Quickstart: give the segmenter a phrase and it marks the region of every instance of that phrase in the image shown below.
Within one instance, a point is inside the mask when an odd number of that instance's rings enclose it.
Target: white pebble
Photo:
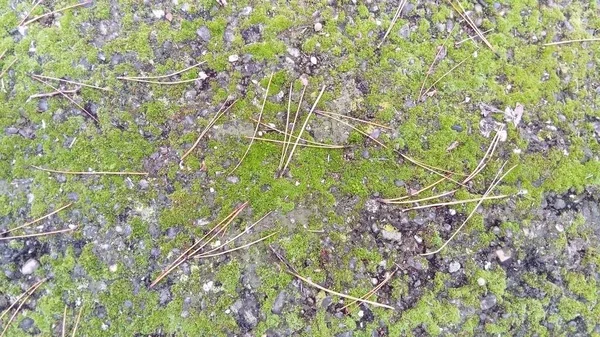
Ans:
[[[239,56],[237,54],[233,54],[228,57],[229,62],[237,62],[239,60]]]

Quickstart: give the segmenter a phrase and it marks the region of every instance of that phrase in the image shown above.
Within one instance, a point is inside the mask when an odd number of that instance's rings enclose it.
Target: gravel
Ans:
[[[30,259],[26,261],[21,268],[21,273],[24,275],[28,275],[32,274],[38,269],[40,265],[38,261],[34,259]]]

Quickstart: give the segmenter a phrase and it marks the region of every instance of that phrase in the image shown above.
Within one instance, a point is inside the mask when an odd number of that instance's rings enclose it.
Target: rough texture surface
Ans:
[[[420,336],[455,335],[579,336],[600,335],[599,271],[600,263],[600,42],[544,46],[548,42],[599,36],[600,4],[596,1],[461,1],[473,21],[485,34],[495,52],[478,39],[462,41],[476,35],[447,1],[408,1],[383,44],[377,49],[398,7],[397,1],[185,1],[99,1],[51,15],[19,28],[19,22],[32,8],[32,1],[0,1],[0,74],[0,232],[19,226],[72,202],[70,208],[8,235],[23,235],[77,227],[75,231],[48,236],[0,241],[0,310],[6,309],[25,290],[43,277],[49,279],[31,296],[7,329],[6,336],[61,336],[64,306],[69,332],[82,308],[78,336]],[[316,108],[390,126],[392,130],[347,120],[389,148],[383,147],[340,122],[313,113],[302,138],[347,147],[343,149],[297,148],[284,177],[277,177],[282,145],[256,140],[241,165],[231,172],[247,149],[266,92],[263,120],[285,130],[289,85],[293,85],[292,112],[296,111],[302,89],[307,86],[296,128],[297,133],[323,85],[327,89]],[[440,177],[401,158],[395,150],[433,166],[466,175],[476,168],[500,125],[506,130],[487,167],[463,188],[447,180],[418,195],[426,198],[458,187],[458,191],[435,202],[476,198],[484,193],[504,161],[517,166],[492,193],[510,196],[484,202],[457,236],[439,254],[420,256],[443,246],[476,205],[469,203],[402,212],[415,204],[388,205],[380,199],[407,196],[435,182]],[[239,240],[238,246],[277,232],[268,240],[228,254],[184,262],[153,288],[148,287],[165,267],[241,203],[250,202],[219,240],[223,243],[268,212],[274,211]],[[341,310],[348,301],[315,288],[288,274],[268,245],[281,254],[298,273],[327,288],[353,296],[362,296],[396,270],[390,281],[369,299],[392,306],[393,310],[362,304]],[[60,95],[33,99],[29,96],[55,91],[29,76],[39,74],[112,89],[108,92],[63,82],[49,81],[55,88],[66,91],[78,105]],[[190,81],[172,86],[119,80],[118,76],[158,76],[172,73],[203,61],[202,65],[160,81]],[[227,99],[238,102],[219,119],[184,162],[179,161]],[[35,170],[32,165],[66,171],[143,171],[147,176],[72,175]],[[30,18],[74,4],[63,0],[37,5]],[[418,94],[437,53],[439,57],[425,84],[425,89],[441,78],[422,98]],[[282,136],[261,127],[261,137],[282,140]],[[0,323],[2,330],[14,309]]]

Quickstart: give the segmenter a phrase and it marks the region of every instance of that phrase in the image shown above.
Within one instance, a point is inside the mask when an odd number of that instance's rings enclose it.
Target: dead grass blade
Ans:
[[[325,114],[336,116],[349,119],[355,121],[374,126],[389,130],[393,130],[393,128],[377,123],[369,121],[354,117],[336,113],[320,110],[316,110],[316,113],[318,113],[322,115]]]
[[[299,132],[298,137],[290,151],[288,158],[285,163],[283,167],[282,172],[285,172],[293,156],[295,150],[298,145],[301,138],[302,134],[306,127],[310,118],[321,98],[326,88],[326,87],[324,84],[313,105],[308,114]]]
[[[503,180],[505,176],[509,174],[517,165],[513,166],[508,170],[498,179],[499,174],[501,173],[506,164],[506,161],[496,174],[492,182],[482,197],[471,211],[468,216],[457,229],[443,245],[439,248],[431,252],[420,254],[422,256],[427,256],[436,254],[443,250],[454,238],[462,229],[474,214],[478,208],[499,183]]]
[[[449,39],[458,25],[454,25],[451,31],[447,36],[444,41],[442,45],[438,50],[428,70],[420,88],[419,99],[423,96],[423,90],[426,82],[433,71],[433,68],[440,57],[440,56],[444,49]]]
[[[28,19],[31,14],[37,7],[42,1],[43,0],[38,0],[34,5],[32,8],[26,15],[19,23],[18,26],[22,26],[24,22]]]
[[[426,90],[425,90],[420,98],[420,100],[424,100],[428,92],[438,83],[453,71],[469,59],[469,57],[467,57],[454,66],[449,70],[445,73],[439,78]]]
[[[280,172],[284,163],[288,145],[289,144],[288,137],[289,122],[290,116],[291,106],[293,87],[293,83],[290,85],[288,97],[288,103],[286,115],[285,129],[285,133],[283,133],[284,137],[284,142],[282,148],[282,153],[280,159],[280,161],[278,167],[277,172]],[[290,140],[291,142],[291,137]]]
[[[13,303],[0,314],[0,322],[8,312],[24,297],[33,289],[38,287],[40,285],[48,279],[46,278],[45,278],[41,280],[33,284],[33,285],[20,295],[17,298]]]
[[[62,325],[61,337],[65,337],[66,333],[66,320],[68,305],[65,305],[63,316]]]
[[[258,131],[264,110],[273,76],[273,73],[271,73],[265,93],[262,106],[259,114],[258,121],[257,125],[256,126],[252,137],[255,138],[258,132]],[[241,164],[249,152],[254,141],[254,139],[251,139],[250,143],[247,148],[245,152],[239,161],[236,165],[229,173],[230,176]]]
[[[405,212],[413,210],[423,209],[433,207],[447,206],[451,205],[468,203],[481,201],[484,200],[491,200],[500,199],[508,197],[508,195],[500,195],[496,196],[483,196],[479,198],[469,199],[458,200],[449,202],[438,203],[432,204],[422,205],[404,209],[401,211]]]
[[[361,301],[367,299],[377,292],[380,289],[386,284],[390,281],[393,276],[397,271],[398,270],[394,270],[393,272],[387,275],[385,279],[372,289],[364,295],[360,297]],[[357,301],[352,301],[337,311],[343,311],[359,302]]]
[[[187,249],[173,262],[150,284],[149,288],[153,287],[157,284],[172,271],[205,246],[215,237],[222,231],[227,228],[227,227],[248,204],[248,202],[246,202],[241,205],[237,207],[226,217],[222,220],[216,225],[198,241],[196,242]],[[205,238],[212,236],[208,240]],[[197,249],[198,245],[201,247]]]
[[[46,93],[36,94],[29,96],[26,102],[28,102],[33,99],[39,98],[52,97],[57,95],[66,94],[75,94],[80,90],[78,88],[71,90],[57,91]]]
[[[3,78],[3,77],[10,69],[18,59],[19,58],[15,58],[8,66],[4,68],[0,74],[0,79]]]
[[[32,286],[27,290],[7,309],[0,315],[0,319],[5,316],[14,305],[22,298],[21,302],[9,320],[4,327],[2,333],[0,333],[0,337],[4,336],[10,325],[22,307],[33,293],[48,279],[46,278],[39,281]]]
[[[2,59],[8,50],[9,49],[5,49],[1,54],[0,52],[0,60],[2,60]]]
[[[75,324],[72,331],[72,337],[76,337],[76,334],[80,321],[83,310],[83,304],[82,304],[78,313],[77,318],[75,322]]]
[[[77,230],[78,226],[73,227],[75,228],[70,228],[58,230],[39,233],[22,235],[15,236],[1,237],[0,236],[0,241],[4,241],[8,240],[19,239],[35,237],[46,236],[63,233],[72,231]]]
[[[84,1],[86,2],[79,3],[60,9],[35,17],[21,24],[21,26],[26,26],[29,24],[39,20],[45,17],[65,11],[74,8],[86,5],[92,3],[91,1]]]
[[[467,15],[465,10],[461,4],[460,1],[456,1],[456,5],[452,0],[447,0],[451,5],[459,14],[469,25],[475,32],[480,39],[485,43],[487,47],[489,47],[492,52],[496,53],[495,49],[489,42],[486,38],[478,28],[469,16]]]
[[[72,202],[59,208],[54,211],[43,216],[26,223],[23,225],[5,231],[0,233],[0,235],[3,235],[14,231],[22,228],[27,227],[38,222],[47,218],[71,206],[73,204]]]
[[[141,172],[123,171],[124,172],[116,171],[70,171],[58,170],[48,169],[33,165],[30,166],[42,171],[53,173],[65,174],[76,175],[137,175],[146,176],[150,173],[145,172]]]
[[[379,49],[393,28],[393,27],[398,19],[403,9],[407,2],[407,0],[400,0],[399,3],[398,7],[391,22],[389,27],[384,36],[380,42],[377,47],[377,49]]]
[[[407,200],[403,201],[390,199],[383,199],[382,202],[390,204],[408,204],[417,203],[425,201],[440,198],[454,193],[458,190],[455,189],[450,191],[444,192],[440,194],[415,200]]]
[[[109,88],[96,86],[82,83],[64,79],[47,76],[41,75],[32,74],[33,77],[37,77],[38,78],[51,80],[73,84],[79,86],[91,88],[96,89],[103,91],[111,92],[113,91]],[[66,92],[68,91],[64,91],[62,92]]]
[[[456,42],[455,43],[455,47],[457,47],[461,45],[461,44],[471,40],[474,40],[476,36],[469,36],[469,37],[460,41]],[[482,34],[486,34],[494,30],[493,28],[487,30],[482,32]]]
[[[306,141],[308,142],[306,144],[300,143],[297,145],[300,146],[311,148],[334,149],[340,149],[347,148],[347,146],[338,145],[320,144],[314,144],[314,142],[310,142],[310,144],[307,140],[303,139],[299,140]],[[286,145],[295,144],[289,141],[288,142],[274,139],[263,138],[259,137],[252,137],[246,136],[245,138],[253,140],[263,141],[283,144]]]
[[[117,79],[118,79],[126,81],[131,81],[136,82],[153,84],[168,85],[175,85],[188,83],[197,81],[199,78],[190,79],[186,80],[174,81],[157,81],[140,79],[121,77],[117,77]]]
[[[218,119],[230,109],[237,101],[238,100],[234,100],[227,108],[223,109],[224,108],[226,103],[223,103],[223,104],[213,118],[201,133],[200,135],[190,149],[181,157],[181,161],[183,161],[198,145],[200,141],[205,135],[214,125]]]
[[[118,77],[116,78],[126,80],[147,79],[158,79],[171,77],[182,73],[206,63],[207,62],[203,61],[198,63],[181,70],[177,71],[173,73],[169,74],[154,76],[128,76]]]
[[[231,249],[216,253],[208,254],[203,254],[195,256],[195,258],[205,258],[218,256],[223,255],[239,250],[246,248],[263,241],[277,234],[279,234],[280,230],[276,232],[272,233],[261,238],[251,242],[238,247],[233,248]]]
[[[40,78],[36,77],[32,75],[31,77],[36,80],[46,85],[54,90],[58,92],[60,92],[61,95],[66,98],[74,104],[85,113],[95,121],[100,124],[100,121],[92,114],[70,97],[62,92],[62,91]]]
[[[385,202],[391,202],[403,200],[417,195],[423,192],[432,188],[446,180],[447,180],[447,176],[436,181],[429,185],[422,188],[416,192],[410,194],[402,197],[387,199],[382,200]]]
[[[267,123],[261,122],[261,125],[266,127],[271,130],[281,134],[285,136],[287,136],[288,140],[284,142],[289,144],[293,144],[292,139],[291,141],[292,138],[297,139],[298,137],[289,133],[286,134],[286,133]],[[339,148],[345,148],[350,146],[337,145],[333,144],[329,144],[313,141],[308,139],[300,138],[300,141],[303,141],[307,143],[315,145],[324,147]],[[252,118],[251,120],[255,122],[257,122],[257,120]],[[280,142],[282,141],[277,141]],[[301,145],[303,144],[298,144]]]
[[[497,131],[484,156],[480,161],[477,166],[469,176],[467,176],[463,182],[463,185],[467,183],[471,180],[480,172],[484,169],[487,164],[491,159],[499,142],[500,138],[500,133]]]
[[[543,46],[551,46],[558,45],[575,43],[582,42],[596,42],[600,41],[600,38],[588,38],[586,39],[580,39],[566,40],[548,43],[543,44]]]

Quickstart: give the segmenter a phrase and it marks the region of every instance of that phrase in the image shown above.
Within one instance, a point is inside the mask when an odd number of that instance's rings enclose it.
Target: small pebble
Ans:
[[[317,32],[321,31],[323,27],[321,23],[320,22],[316,22],[318,23],[315,23],[314,28],[315,31]]]
[[[510,259],[511,258],[511,254],[509,253],[505,253],[504,250],[500,249],[496,251],[496,254],[500,262],[504,262]]]
[[[478,285],[483,287],[484,286],[486,285],[486,280],[483,278],[478,278],[477,281]]]
[[[317,58],[313,56],[311,56],[310,60],[313,65],[316,65],[317,63]]]
[[[229,62],[234,63],[232,62],[237,62],[239,60],[239,56],[237,54],[233,54],[228,57]]]
[[[449,266],[449,271],[450,273],[454,273],[460,270],[461,266],[459,262],[453,261],[455,262],[451,262]]]
[[[558,210],[564,209],[566,207],[566,203],[563,199],[559,198],[557,199],[556,199],[554,204],[554,208]]]
[[[488,310],[492,308],[496,305],[497,301],[496,296],[492,294],[485,297],[481,300],[480,305],[481,309],[485,311],[486,310]]]
[[[152,10],[153,13],[156,18],[159,19],[163,18],[165,15],[165,11],[160,9],[156,9],[158,10]]]
[[[25,263],[21,268],[21,273],[24,275],[29,275],[34,273],[35,271],[40,265],[38,261],[34,259],[29,259],[29,260],[25,262]]]

